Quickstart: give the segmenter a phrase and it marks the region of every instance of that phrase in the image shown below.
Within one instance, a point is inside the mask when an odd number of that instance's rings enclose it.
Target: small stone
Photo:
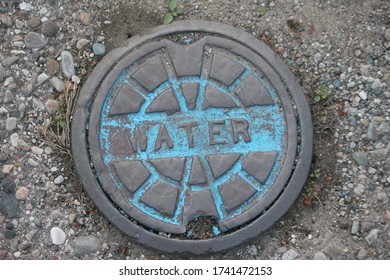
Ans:
[[[0,153],[0,162],[5,162],[7,159],[7,155],[4,153]]]
[[[318,252],[314,254],[313,259],[314,260],[328,260],[327,256],[322,252]]]
[[[60,109],[60,105],[59,101],[52,99],[48,99],[45,104],[46,111],[51,115],[56,115],[56,114],[59,110]]]
[[[388,152],[388,149],[376,149],[378,150],[370,151],[369,153],[372,158],[376,160],[381,160],[385,159]]]
[[[62,175],[59,175],[59,176],[55,178],[54,183],[54,184],[58,185],[63,183],[65,179],[64,178]]]
[[[73,75],[72,78],[72,82],[77,83],[75,84],[80,84],[81,81],[79,77],[75,75]]]
[[[22,29],[24,26],[24,22],[20,21],[22,20],[16,19],[15,21],[15,25],[17,29]]]
[[[23,2],[19,4],[19,6],[20,10],[25,11],[31,11],[33,10],[33,6],[29,3]]]
[[[44,110],[45,108],[44,104],[38,99],[34,97],[33,100],[33,102],[34,106],[40,110]]]
[[[4,14],[0,14],[0,22],[6,26],[9,27],[13,26],[12,25],[12,20],[10,16]]]
[[[367,258],[369,254],[367,250],[363,248],[361,248],[358,253],[357,257],[359,260],[363,260]]]
[[[2,214],[8,218],[12,219],[18,217],[19,210],[19,206],[18,201],[13,193],[3,193],[1,197],[0,198],[0,212],[2,212]]]
[[[6,78],[3,84],[3,85],[7,87],[8,86],[14,83],[14,79],[11,75],[10,77]]]
[[[376,239],[378,238],[378,233],[381,231],[378,229],[372,229],[369,234],[365,237],[365,239],[368,245],[371,246]]]
[[[372,90],[379,90],[383,88],[383,84],[381,83],[380,79],[376,78],[376,80],[375,78],[371,86]]]
[[[50,216],[50,220],[53,221],[60,220],[64,218],[64,216],[61,212],[57,210],[53,210]]]
[[[86,46],[86,45],[90,43],[90,40],[82,38],[82,39],[79,40],[76,45],[76,48],[80,50]]]
[[[18,147],[18,145],[19,135],[17,133],[13,133],[10,137],[10,141],[12,146],[14,147]]]
[[[20,257],[22,253],[19,251],[15,252],[13,255],[15,256],[13,257],[19,258]]]
[[[361,99],[366,100],[367,99],[367,95],[365,91],[360,91],[358,94]]]
[[[358,166],[367,167],[369,164],[368,156],[367,153],[363,152],[354,152],[352,156],[355,162]]]
[[[18,62],[19,57],[15,56],[10,56],[12,57],[9,57],[3,60],[2,63],[3,66],[8,67],[12,66],[17,60]]]
[[[377,197],[379,201],[386,203],[390,200],[389,199],[388,195],[384,192],[379,192]]]
[[[48,146],[48,148],[47,146],[44,150],[45,154],[50,155],[53,151],[53,149],[52,148]]]
[[[53,77],[50,81],[50,83],[52,86],[57,92],[63,92],[65,89],[65,84],[62,80],[57,77]]]
[[[29,192],[27,188],[25,187],[21,187],[16,191],[15,196],[18,200],[26,200],[28,196]]]
[[[292,260],[296,259],[299,255],[299,253],[292,249],[289,249],[288,251],[283,254],[282,259],[283,260]]]
[[[31,251],[31,256],[36,259],[37,258],[40,256],[40,252],[39,249],[35,249]]]
[[[15,117],[9,117],[8,119],[7,117],[6,124],[6,129],[7,131],[11,131],[15,129],[17,124],[18,119]]]
[[[46,45],[46,43],[44,39],[37,33],[34,32],[30,32],[26,35],[25,40],[25,44],[27,48],[32,49],[41,49],[45,47]]]
[[[25,151],[29,151],[31,148],[23,139],[19,139],[18,142],[18,144],[19,148],[20,148]]]
[[[70,79],[74,74],[75,76],[75,68],[74,61],[73,57],[71,53],[67,51],[63,51],[61,54],[61,65],[62,71],[66,77]]]
[[[47,74],[43,73],[42,73],[38,76],[37,81],[39,86],[40,85],[44,83],[49,77]]]
[[[386,29],[385,32],[384,36],[387,41],[390,41],[390,29]]]
[[[17,233],[13,230],[7,229],[4,231],[4,237],[7,239],[11,239],[15,238],[16,234]]]
[[[91,17],[90,13],[81,13],[79,16],[79,18],[82,24],[85,25],[90,25],[91,21]]]
[[[85,236],[77,237],[77,238],[74,243],[74,248],[76,256],[82,256],[87,254],[94,253],[99,250],[100,246],[100,241],[97,237],[90,235],[89,236]]]
[[[375,141],[378,139],[378,133],[376,128],[374,124],[370,124],[367,130],[367,134],[366,135],[368,140]]]
[[[32,18],[28,20],[27,24],[31,27],[33,28],[37,28],[41,23],[41,21],[40,17],[32,17]]]
[[[320,62],[322,57],[320,53],[316,53],[314,56],[314,59],[316,63]]]
[[[5,80],[6,76],[6,73],[4,68],[0,65],[0,83],[1,83]]]
[[[0,216],[0,225],[2,225],[4,223],[5,219],[5,217],[1,215]]]
[[[56,23],[50,20],[48,20],[42,24],[41,31],[44,36],[49,37],[55,37],[58,31],[58,27]]]
[[[3,167],[2,172],[5,174],[10,174],[12,170],[15,166],[11,164],[5,164]]]
[[[14,102],[14,98],[15,100],[14,96],[10,90],[6,90],[5,93],[4,99],[4,103],[10,103]]]
[[[251,245],[249,248],[249,251],[250,255],[255,256],[257,256],[258,252],[257,247],[255,245]]]
[[[30,158],[29,160],[28,158],[28,164],[33,167],[35,167],[39,165],[39,163],[35,161],[35,160]]]
[[[31,152],[34,154],[38,155],[42,155],[43,153],[43,149],[36,146],[32,146],[31,148]]]
[[[351,234],[356,235],[359,231],[360,225],[359,221],[355,220],[352,223]]]
[[[97,43],[93,44],[93,51],[95,55],[99,56],[103,56],[105,54],[106,50],[104,45],[100,43]]]
[[[64,243],[66,239],[66,235],[64,231],[58,227],[54,227],[50,230],[50,234],[52,242],[52,243],[56,245],[60,245]]]
[[[73,224],[77,216],[76,214],[72,213],[70,215],[69,213],[68,219],[70,224]]]
[[[6,259],[8,255],[8,251],[4,250],[0,250],[0,260],[5,260]]]
[[[364,193],[365,189],[364,185],[360,184],[358,184],[354,189],[354,193],[358,195],[362,195]]]
[[[54,75],[58,73],[59,73],[60,66],[58,62],[54,59],[52,58],[48,58],[46,63],[47,69],[49,75]]]

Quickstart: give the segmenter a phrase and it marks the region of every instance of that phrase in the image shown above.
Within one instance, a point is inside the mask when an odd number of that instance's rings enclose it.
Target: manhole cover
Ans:
[[[131,38],[128,46],[109,53],[96,67],[82,88],[73,119],[72,134],[74,158],[83,186],[97,206],[115,226],[144,244],[168,252],[183,252],[202,253],[222,250],[239,244],[267,229],[285,213],[297,197],[308,175],[312,152],[312,126],[310,112],[302,92],[292,74],[279,58],[264,44],[249,34],[226,25],[202,21],[182,21],[171,25],[156,28],[151,35]]]

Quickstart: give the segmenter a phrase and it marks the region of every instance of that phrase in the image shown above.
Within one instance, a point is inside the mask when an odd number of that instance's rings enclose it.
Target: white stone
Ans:
[[[60,245],[64,243],[66,239],[66,235],[64,231],[58,227],[54,227],[50,230],[50,234],[52,242],[52,243],[56,245]]]
[[[55,177],[54,184],[58,185],[63,183],[64,181],[64,177],[62,175],[58,176],[56,179]]]
[[[18,147],[18,145],[19,135],[17,133],[13,133],[10,137],[10,141],[12,146],[17,147]]]
[[[365,91],[362,91],[358,93],[361,99],[366,100],[367,99],[367,95]]]
[[[38,85],[41,85],[42,84],[49,78],[47,74],[43,73],[42,73],[38,76],[37,81],[38,81]]]
[[[21,10],[27,11],[31,11],[33,10],[33,6],[29,3],[23,2],[19,4],[20,11]]]
[[[35,146],[32,146],[31,149],[32,153],[39,155],[43,154],[43,149]]]

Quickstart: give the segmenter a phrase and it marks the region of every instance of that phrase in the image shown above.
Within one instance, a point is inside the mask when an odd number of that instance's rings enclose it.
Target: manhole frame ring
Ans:
[[[73,120],[77,119],[86,120],[86,122],[72,122],[72,150],[76,168],[78,173],[84,175],[79,177],[86,191],[96,206],[108,220],[125,233],[144,245],[170,253],[186,253],[203,254],[209,252],[218,252],[241,244],[259,234],[270,227],[283,216],[295,201],[305,183],[301,178],[307,178],[310,170],[313,146],[313,130],[310,110],[301,88],[295,80],[294,76],[285,64],[267,45],[250,34],[237,28],[220,23],[196,20],[178,21],[170,25],[156,27],[151,34],[142,37],[136,36],[130,39],[127,46],[116,49],[107,54],[94,69],[83,86],[79,96],[73,116]],[[109,72],[130,50],[142,43],[167,35],[182,32],[203,32],[217,34],[240,42],[265,60],[273,68],[289,91],[297,110],[300,124],[301,148],[297,156],[298,160],[286,188],[274,202],[265,215],[259,217],[241,229],[220,237],[201,240],[190,240],[174,239],[151,233],[135,224],[130,223],[126,217],[122,216],[100,188],[96,181],[96,177],[90,166],[86,132],[86,125],[88,121],[89,106],[96,90]]]

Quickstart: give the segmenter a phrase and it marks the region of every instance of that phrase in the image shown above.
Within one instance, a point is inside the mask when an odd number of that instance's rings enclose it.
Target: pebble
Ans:
[[[26,35],[25,40],[25,44],[27,48],[32,49],[41,49],[45,47],[46,46],[46,42],[38,33],[32,32],[30,32]]]
[[[58,27],[56,23],[50,20],[48,20],[42,24],[41,31],[42,34],[47,37],[55,37],[58,31]]]
[[[40,252],[39,249],[35,249],[31,251],[31,256],[35,258],[36,259],[40,256]]]
[[[50,220],[53,221],[60,220],[64,218],[64,214],[63,214],[58,210],[53,210],[50,216]]]
[[[39,86],[40,85],[44,83],[49,77],[47,74],[43,73],[42,73],[38,76],[37,81]]]
[[[7,258],[8,252],[5,250],[0,250],[0,260],[5,260]]]
[[[29,192],[27,188],[25,187],[22,187],[18,188],[15,194],[15,197],[19,200],[26,200],[28,196]]]
[[[62,175],[59,175],[59,176],[55,178],[54,183],[54,184],[58,185],[63,183],[65,179],[64,178]]]
[[[31,152],[34,154],[38,155],[42,155],[43,153],[43,149],[36,146],[32,146],[31,148]]]
[[[24,22],[18,19],[15,20],[15,25],[17,29],[22,29],[24,26]]]
[[[378,238],[378,233],[381,231],[378,229],[372,229],[369,234],[365,237],[365,239],[368,245],[371,246],[376,239]]]
[[[327,256],[322,252],[318,252],[314,254],[313,259],[314,260],[328,260]]]
[[[361,99],[366,100],[367,98],[367,93],[364,91],[360,91],[358,94]]]
[[[352,156],[355,162],[358,166],[367,167],[368,167],[369,163],[368,157],[367,153],[363,152],[354,152]]]
[[[384,192],[379,192],[377,196],[378,200],[382,202],[386,203],[390,200],[389,199],[388,195]]]
[[[376,125],[370,124],[367,130],[367,131],[366,135],[368,140],[372,141],[376,141],[378,138],[378,132],[375,126]]]
[[[390,41],[390,29],[386,29],[385,32],[384,36],[387,41]]]
[[[25,151],[29,151],[31,148],[24,140],[19,138],[18,143],[19,148],[20,148]]]
[[[257,256],[258,252],[257,247],[255,245],[251,245],[249,248],[249,251],[250,255],[255,256]]]
[[[19,205],[18,201],[13,193],[2,193],[2,195],[0,201],[0,212],[5,216],[10,219],[17,218],[19,213]]]
[[[21,252],[18,251],[13,254],[15,256],[13,257],[19,258],[21,256]]]
[[[0,14],[0,22],[9,27],[12,26],[12,20],[10,16],[4,14]]]
[[[13,133],[10,137],[10,141],[12,146],[14,147],[18,147],[18,145],[19,135],[17,133]]]
[[[33,10],[33,6],[29,3],[23,2],[19,4],[19,6],[20,10],[25,11],[31,11]]]
[[[8,67],[12,66],[17,60],[18,62],[19,57],[15,56],[10,56],[12,57],[9,57],[3,60],[2,63],[3,66]]]
[[[64,243],[66,239],[66,235],[64,231],[58,227],[54,227],[50,230],[50,234],[52,242],[52,243],[56,245],[60,245]]]
[[[79,16],[79,18],[82,24],[85,25],[90,25],[91,21],[91,17],[90,13],[80,13]]]
[[[351,232],[351,234],[355,235],[359,232],[360,224],[358,220],[354,220],[352,223]]]
[[[90,40],[82,38],[77,42],[76,47],[79,51],[80,50],[86,46],[86,45],[90,43]]]
[[[74,74],[75,76],[75,68],[74,61],[73,57],[71,53],[67,51],[63,51],[61,54],[61,67],[62,71],[66,77],[70,79]]]
[[[46,111],[51,115],[56,115],[60,108],[60,104],[59,101],[52,99],[48,99],[45,104]]]
[[[282,255],[282,260],[292,260],[296,259],[299,255],[300,254],[293,249],[290,249]]]
[[[14,230],[10,229],[6,229],[4,232],[4,237],[7,239],[12,239],[16,236],[16,232]]]
[[[388,152],[388,149],[376,149],[378,150],[370,151],[369,153],[372,158],[376,160],[381,160],[385,159]]]
[[[320,62],[322,57],[320,53],[316,53],[314,56],[314,59],[316,63]]]
[[[73,75],[72,78],[72,82],[77,83],[75,84],[80,84],[81,81],[79,77],[75,75]]]
[[[6,77],[6,73],[4,68],[0,65],[0,83],[4,81]]]
[[[41,20],[40,17],[33,17],[27,21],[27,23],[30,27],[35,28],[36,28],[41,24]]]
[[[100,239],[94,236],[90,235],[88,236],[81,236],[76,238],[74,242],[74,248],[76,256],[82,256],[87,254],[94,253],[99,250],[100,246]]]
[[[363,260],[367,258],[369,254],[367,250],[363,248],[361,248],[358,253],[357,257],[359,260]]]
[[[358,195],[362,195],[363,194],[365,190],[365,186],[361,184],[358,184],[354,189],[354,193]]]
[[[50,81],[51,86],[58,92],[64,92],[65,90],[65,84],[62,80],[57,77],[53,77]]]
[[[371,86],[372,90],[378,90],[382,89],[383,85],[380,80],[381,79],[376,78],[376,80],[375,78]]]
[[[54,75],[58,73],[59,73],[60,66],[58,62],[54,59],[52,58],[48,58],[46,63],[47,69],[49,75]]]
[[[104,55],[106,51],[106,49],[104,45],[100,43],[94,43],[92,49],[93,47],[93,51],[96,56],[104,56]]]
[[[7,131],[11,131],[15,129],[17,124],[18,119],[15,117],[9,117],[8,119],[7,117],[6,124],[6,129]]]
[[[39,163],[35,161],[36,160],[29,158],[31,159],[27,159],[29,160],[27,161],[30,166],[35,167],[39,165]]]
[[[7,164],[3,165],[2,173],[3,172],[5,174],[10,174],[13,169],[15,166],[11,164]]]

